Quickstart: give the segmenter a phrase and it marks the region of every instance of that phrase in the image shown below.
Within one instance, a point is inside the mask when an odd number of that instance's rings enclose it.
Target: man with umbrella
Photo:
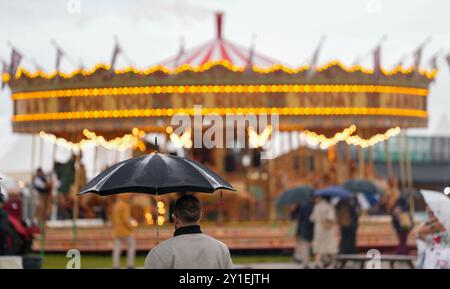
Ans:
[[[79,194],[90,193],[96,193],[104,196],[130,192],[151,194],[157,196],[170,193],[181,193],[185,194],[174,204],[173,217],[176,231],[174,237],[153,248],[147,257],[145,268],[231,268],[232,264],[228,248],[222,243],[202,233],[199,224],[202,213],[202,208],[197,198],[191,195],[186,195],[185,193],[194,192],[213,193],[217,190],[235,190],[227,181],[205,166],[195,161],[180,157],[161,154],[155,152],[150,154],[131,159],[115,164],[92,179],[82,190]]]
[[[229,251],[226,245],[219,241],[209,236],[202,233],[199,223],[202,215],[202,208],[198,199],[191,195],[184,195],[175,202],[173,214],[173,218],[175,229],[174,236],[158,245],[150,251],[145,261],[145,268],[152,269],[179,269],[183,268],[196,269],[232,269],[232,263]]]

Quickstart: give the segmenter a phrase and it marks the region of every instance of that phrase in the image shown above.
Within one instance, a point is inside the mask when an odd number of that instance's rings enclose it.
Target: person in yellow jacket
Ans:
[[[117,198],[112,210],[112,223],[115,237],[113,251],[112,255],[113,261],[113,268],[118,269],[120,266],[120,259],[122,248],[122,242],[127,242],[127,268],[134,268],[135,251],[136,243],[134,238],[132,234],[133,228],[131,222],[131,209],[128,203],[129,195],[127,194],[122,194],[117,196]]]

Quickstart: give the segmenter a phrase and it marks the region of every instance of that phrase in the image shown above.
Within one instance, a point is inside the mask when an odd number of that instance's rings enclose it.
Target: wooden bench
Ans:
[[[373,256],[369,256],[361,254],[341,254],[336,256],[336,261],[338,265],[337,268],[344,268],[348,261],[352,261],[360,264],[360,269],[364,269],[367,261],[373,260]],[[398,255],[380,254],[380,262],[389,262],[390,268],[394,269],[396,263],[406,263],[410,269],[414,269],[415,265],[414,264],[416,260],[416,256],[402,255]]]

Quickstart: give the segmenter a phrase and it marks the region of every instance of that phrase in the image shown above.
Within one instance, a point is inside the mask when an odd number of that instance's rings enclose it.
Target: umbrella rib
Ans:
[[[218,183],[211,175],[199,166],[193,162],[188,161],[190,160],[184,159],[183,160],[191,164],[208,182],[213,188],[215,190],[216,190],[222,187],[222,184]]]
[[[121,163],[123,164],[116,165],[118,166],[107,175],[105,176],[98,182],[93,186],[88,189],[84,190],[78,194],[80,194],[85,192],[89,192],[96,191],[96,192],[100,191],[101,187],[106,183],[113,174],[114,173],[124,165],[127,163],[125,162]]]

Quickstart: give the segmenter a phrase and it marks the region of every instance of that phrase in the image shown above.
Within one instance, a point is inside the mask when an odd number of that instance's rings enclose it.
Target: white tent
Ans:
[[[30,178],[30,173],[38,167],[42,167],[45,171],[49,171],[52,166],[53,145],[50,143],[45,141],[41,141],[39,137],[35,137],[34,161],[32,161],[32,135],[11,134],[9,138],[2,138],[0,141],[0,172],[7,174],[19,180],[23,180],[28,181]],[[68,160],[71,154],[65,149],[59,148],[56,154],[55,159],[59,161],[64,162]]]
[[[450,136],[450,122],[446,114],[443,114],[440,119],[438,123],[433,131],[433,135],[435,136],[446,137]]]

